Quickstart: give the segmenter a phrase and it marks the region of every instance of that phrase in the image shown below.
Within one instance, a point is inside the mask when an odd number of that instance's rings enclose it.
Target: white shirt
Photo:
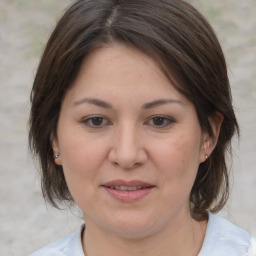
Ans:
[[[236,226],[224,219],[220,217],[209,212],[209,218],[205,238],[200,252],[197,256],[256,256],[256,242],[254,238],[246,231]],[[28,256],[84,256],[81,239],[81,233],[85,225],[83,225],[74,232],[74,233],[67,235],[53,243],[49,244]]]

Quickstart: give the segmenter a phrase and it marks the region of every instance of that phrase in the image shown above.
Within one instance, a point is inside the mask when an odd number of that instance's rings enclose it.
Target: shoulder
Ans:
[[[72,255],[80,256],[84,256],[81,240],[81,233],[84,228],[84,225],[83,225],[77,229],[74,233],[67,235],[56,241],[44,247],[29,255],[30,256],[74,256]]]
[[[197,256],[215,256],[219,255],[226,256],[256,256],[254,245],[255,241],[251,235],[248,232],[233,224],[221,217],[213,214],[209,212],[209,219],[205,238],[200,254]]]

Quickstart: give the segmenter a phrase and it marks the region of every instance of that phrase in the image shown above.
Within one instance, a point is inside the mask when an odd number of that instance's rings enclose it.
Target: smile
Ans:
[[[115,181],[108,182],[102,185],[102,186],[107,193],[114,199],[123,202],[131,202],[140,200],[145,197],[152,192],[155,187],[154,185],[140,181],[133,181],[113,180]]]
[[[128,186],[110,186],[109,188],[122,191],[133,191],[141,189],[145,189],[147,187],[139,186],[130,187]]]

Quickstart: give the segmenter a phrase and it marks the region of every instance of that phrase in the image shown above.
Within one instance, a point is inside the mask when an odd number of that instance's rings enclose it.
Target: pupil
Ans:
[[[153,120],[154,124],[157,125],[162,125],[164,121],[164,118],[160,117],[155,117]]]
[[[101,125],[103,120],[103,118],[101,117],[96,117],[92,118],[92,121],[93,125]]]

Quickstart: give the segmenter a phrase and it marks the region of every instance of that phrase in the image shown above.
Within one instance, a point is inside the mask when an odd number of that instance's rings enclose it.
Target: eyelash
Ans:
[[[161,128],[159,129],[163,128],[161,129],[167,128],[172,125],[175,121],[173,118],[159,115],[158,115],[151,117],[146,123],[146,124],[150,124],[150,122],[153,122],[151,125],[152,126],[156,128]],[[160,121],[161,124],[160,125],[155,123],[153,123],[158,121]]]
[[[175,121],[173,118],[159,115],[157,115],[149,118],[144,124],[152,126],[156,128],[163,128],[161,129],[167,128],[175,122]],[[94,115],[96,116],[91,116],[83,120],[82,123],[91,128],[93,128],[97,129],[102,128],[107,125],[111,125],[111,122],[109,121],[104,117],[99,115]],[[156,124],[156,122],[159,122],[160,120],[160,124]],[[96,124],[94,124],[98,122],[100,123]]]
[[[109,125],[112,123],[110,122],[105,118],[104,117],[99,115],[94,115],[96,116],[91,116],[83,120],[82,123],[91,128],[95,128],[98,129],[104,127],[105,125]],[[96,125],[98,124],[96,124],[92,122],[97,122],[100,121],[100,124]]]

